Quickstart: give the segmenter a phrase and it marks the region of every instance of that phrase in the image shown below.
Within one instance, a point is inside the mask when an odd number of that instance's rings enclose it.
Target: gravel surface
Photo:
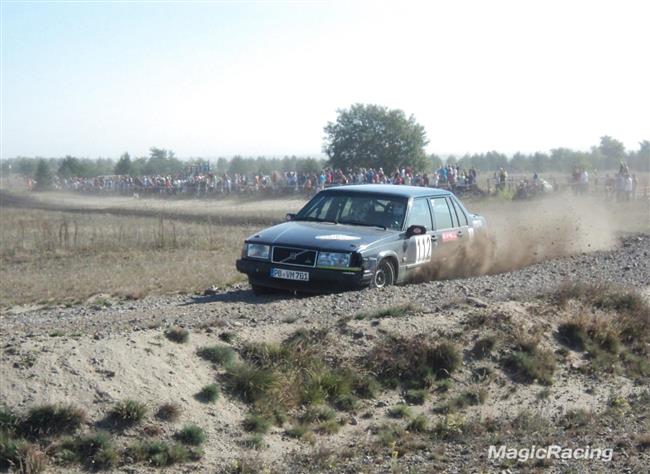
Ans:
[[[462,303],[478,306],[485,302],[500,302],[514,299],[525,300],[553,290],[564,281],[605,281],[645,290],[650,284],[650,234],[636,234],[622,237],[617,248],[549,260],[510,272],[455,280],[437,281],[386,288],[382,290],[367,290],[320,296],[300,296],[284,295],[256,297],[246,283],[237,285],[208,296],[179,295],[162,297],[147,297],[139,301],[110,300],[110,306],[106,306],[104,297],[99,305],[93,302],[69,308],[33,308],[17,307],[4,311],[0,318],[0,332],[38,335],[56,331],[94,334],[98,337],[121,332],[139,330],[158,325],[178,325],[192,327],[210,324],[217,320],[225,322],[236,320],[251,326],[262,326],[289,319],[318,323],[402,302],[414,302],[427,311],[433,312],[453,304]]]

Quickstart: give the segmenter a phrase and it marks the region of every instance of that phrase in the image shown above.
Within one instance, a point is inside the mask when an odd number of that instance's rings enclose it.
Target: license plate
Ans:
[[[283,279],[303,281],[309,281],[309,273],[302,271],[288,270],[277,268],[272,268],[270,272],[270,276],[274,278]]]

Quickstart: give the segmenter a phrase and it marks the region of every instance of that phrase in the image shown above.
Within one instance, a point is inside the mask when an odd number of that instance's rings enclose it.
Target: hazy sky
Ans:
[[[320,154],[325,123],[336,118],[336,110],[357,102],[378,104],[403,110],[425,126],[430,142],[427,151],[445,154],[498,150],[506,153],[544,151],[561,146],[586,149],[606,133],[623,141],[628,148],[637,149],[640,140],[650,138],[650,1],[491,1],[360,2],[14,2],[2,0],[1,155],[116,157],[126,150],[135,156],[146,155],[151,145],[174,150],[179,157],[202,156]]]

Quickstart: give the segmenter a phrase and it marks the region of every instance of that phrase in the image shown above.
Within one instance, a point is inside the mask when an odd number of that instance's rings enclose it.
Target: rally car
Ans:
[[[246,274],[254,292],[261,293],[275,289],[303,292],[327,292],[371,286],[379,288],[408,281],[421,267],[434,263],[441,251],[470,243],[487,231],[485,217],[468,212],[460,201],[449,191],[434,188],[379,184],[341,186],[318,192],[297,214],[287,214],[287,221],[258,232],[246,239],[241,256],[236,263],[237,270]]]

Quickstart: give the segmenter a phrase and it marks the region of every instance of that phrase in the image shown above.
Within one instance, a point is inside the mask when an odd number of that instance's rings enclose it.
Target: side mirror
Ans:
[[[407,228],[406,233],[406,238],[410,238],[413,236],[422,235],[426,234],[426,227],[419,225],[412,225]]]
[[[287,213],[286,215],[286,219],[287,221],[291,221],[295,219],[296,215],[295,213]]]

